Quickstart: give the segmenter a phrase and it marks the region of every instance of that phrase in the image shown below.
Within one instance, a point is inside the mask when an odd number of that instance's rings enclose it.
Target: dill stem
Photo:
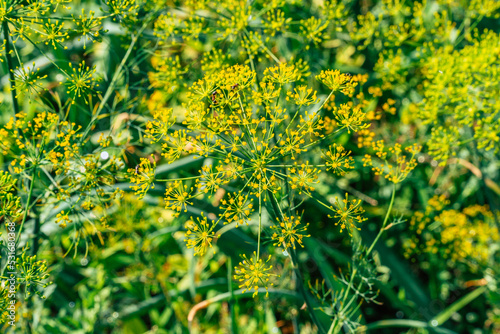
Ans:
[[[261,181],[259,181],[259,218],[258,237],[258,242],[257,251],[256,262],[258,262],[260,254],[261,235],[262,223],[262,198],[261,185]]]
[[[123,58],[115,72],[107,89],[104,96],[101,101],[97,109],[85,131],[83,137],[82,135],[82,140],[87,137],[88,132],[91,130],[94,124],[99,118],[100,113],[102,112],[108,100],[111,96],[113,92],[117,82],[125,65],[133,50],[136,43],[149,23],[149,20],[146,20],[142,27],[138,30],[136,35],[132,39],[130,44]]]
[[[33,170],[33,172],[27,200],[26,204],[26,208],[24,212],[23,216],[16,240],[15,244],[17,245],[19,242],[25,221],[26,221],[30,205],[30,202],[33,194],[34,184],[36,180],[36,165]]]
[[[11,88],[11,93],[14,112],[14,120],[16,120],[17,115],[20,111],[17,99],[17,94],[14,83],[15,82],[14,69],[11,53],[11,47],[10,42],[8,24],[6,20],[2,24],[2,28],[4,35],[6,52],[5,56],[7,61],[9,75]]]
[[[370,254],[374,247],[377,242],[383,233],[387,224],[394,202],[396,189],[396,184],[394,184],[392,192],[390,204],[381,228],[379,232],[374,240],[371,245],[366,254],[367,257]]]

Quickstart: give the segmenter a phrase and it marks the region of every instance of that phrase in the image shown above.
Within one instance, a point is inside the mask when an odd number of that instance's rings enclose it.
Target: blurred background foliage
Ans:
[[[499,253],[500,41],[500,3],[494,0],[482,1],[437,0],[421,1],[386,0],[161,1],[119,0],[101,1],[4,1],[0,3],[3,40],[1,70],[0,163],[16,181],[1,179],[2,218],[6,225],[12,220],[22,233],[17,243],[18,263],[39,270],[38,276],[24,274],[19,266],[16,328],[9,327],[6,308],[7,229],[2,233],[2,320],[5,333],[330,333],[332,321],[342,321],[341,333],[496,333],[500,332]],[[346,193],[362,201],[366,220],[349,233],[341,231],[324,206],[306,196],[297,196],[301,220],[308,223],[307,236],[294,252],[297,262],[293,264],[287,251],[273,245],[271,233],[263,233],[262,242],[279,277],[266,294],[239,293],[234,270],[243,253],[250,254],[257,248],[257,213],[249,217],[250,225],[228,229],[212,242],[217,251],[197,257],[184,241],[187,223],[204,213],[212,219],[221,212],[221,200],[232,184],[222,187],[212,196],[195,197],[181,214],[166,208],[163,197],[168,186],[162,180],[189,177],[211,163],[209,158],[194,159],[186,151],[172,164],[160,154],[163,148],[146,137],[146,124],[165,114],[178,130],[185,119],[190,87],[201,78],[209,78],[237,63],[247,65],[259,75],[279,63],[293,64],[300,74],[298,83],[312,87],[323,101],[330,92],[313,78],[323,70],[334,69],[361,78],[354,97],[335,93],[322,110],[322,117],[335,125],[338,106],[354,99],[362,108],[369,127],[340,134],[334,141],[352,152],[355,167],[343,176],[328,172],[319,173],[315,197],[331,204]],[[365,165],[366,155],[377,157],[379,139],[388,146],[420,144],[424,148],[415,157],[419,164],[397,188],[394,204],[391,200],[393,182]],[[128,180],[148,163],[156,165],[146,190],[135,194]],[[383,226],[385,231],[370,255],[365,253]],[[25,247],[41,263],[20,256]],[[319,149],[302,159],[318,162]],[[353,297],[353,305],[342,304],[342,295]],[[271,226],[272,217],[263,217],[263,226]],[[369,290],[348,289],[365,283]],[[354,268],[361,282],[351,279]],[[27,293],[34,285],[40,293]],[[388,209],[388,226],[382,225]]]

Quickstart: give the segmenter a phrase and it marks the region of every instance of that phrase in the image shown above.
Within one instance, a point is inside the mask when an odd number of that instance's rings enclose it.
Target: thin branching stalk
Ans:
[[[23,229],[24,225],[25,222],[27,218],[31,200],[33,195],[34,185],[36,181],[36,169],[37,171],[36,164],[33,168],[33,173],[32,173],[30,186],[26,203],[26,208],[24,211],[23,217],[20,226],[16,240],[16,245],[18,244],[21,237],[21,233]]]
[[[140,28],[132,39],[130,44],[123,58],[115,72],[109,85],[97,109],[87,127],[81,139],[87,138],[88,133],[92,128],[92,127],[99,118],[99,116],[103,110],[108,100],[111,96],[113,92],[117,82],[125,65],[133,50],[136,43],[144,30],[145,30],[149,23],[149,20],[146,21],[141,28]]]
[[[7,62],[11,88],[11,94],[14,113],[14,120],[16,120],[17,115],[20,111],[17,99],[17,94],[16,89],[14,84],[15,80],[14,72],[14,67],[11,54],[11,50],[9,30],[7,21],[4,21],[2,25],[3,33],[4,33],[5,45],[6,54],[5,55]]]
[[[385,230],[394,203],[396,188],[396,184],[394,184],[392,192],[390,204],[381,228],[379,232],[369,248],[366,254],[367,257],[371,252],[381,236]]]

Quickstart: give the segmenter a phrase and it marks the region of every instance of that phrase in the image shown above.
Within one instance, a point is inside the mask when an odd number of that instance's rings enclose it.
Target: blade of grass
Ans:
[[[434,326],[439,326],[446,322],[453,314],[461,309],[484,293],[487,289],[486,285],[476,289],[472,291],[448,307],[443,311],[433,318],[429,323]]]
[[[212,298],[203,301],[195,305],[190,311],[188,315],[188,320],[190,327],[198,311],[207,307],[211,304],[219,302],[228,300],[232,298],[236,300],[248,297],[252,298],[255,290],[242,292],[246,289],[240,289],[233,292],[228,292],[220,294]],[[299,303],[303,301],[302,297],[293,291],[289,290],[270,288],[267,290],[264,288],[259,288],[258,292],[266,294],[268,291],[269,295],[276,295],[280,297],[284,297],[292,299]]]
[[[433,332],[441,334],[457,334],[456,332],[443,328],[436,327],[430,326],[427,322],[405,319],[392,319],[388,320],[383,320],[372,323],[358,328],[357,333],[365,333],[370,332],[370,330],[385,328],[419,328],[426,329]]]
[[[119,319],[128,319],[143,315],[150,311],[152,309],[157,308],[162,306],[166,303],[166,299],[165,295],[161,294],[162,295],[155,296],[147,300],[138,303],[133,305],[128,306],[122,309],[119,313]],[[196,286],[196,292],[203,293],[212,289],[224,289],[227,285],[227,280],[224,278],[220,278],[216,279],[212,279],[202,282]],[[170,297],[177,297],[181,295],[189,294],[189,288],[180,291],[176,290],[170,290],[169,293]]]

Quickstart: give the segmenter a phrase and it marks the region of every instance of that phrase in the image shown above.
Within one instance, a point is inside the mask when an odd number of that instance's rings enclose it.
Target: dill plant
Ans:
[[[111,82],[104,90],[100,91],[101,74],[97,74],[96,66],[79,57],[64,60],[64,53],[76,55],[76,50],[86,50],[95,43],[100,43],[106,31],[103,27],[104,22],[113,20],[124,25],[124,21],[137,15],[138,6],[127,2],[105,2],[100,9],[92,4],[74,9],[70,1],[8,1],[0,2],[0,20],[3,38],[2,61],[6,66],[10,99],[6,98],[10,110],[0,131],[2,162],[9,171],[1,174],[2,219],[9,233],[15,235],[15,240],[2,244],[2,261],[1,272],[2,282],[14,278],[17,288],[14,295],[25,300],[16,305],[18,317],[17,330],[28,331],[34,318],[32,306],[39,302],[34,295],[45,298],[44,291],[51,283],[49,278],[54,259],[45,259],[48,242],[43,226],[56,223],[64,230],[61,244],[65,251],[60,255],[64,258],[72,249],[76,253],[84,242],[84,253],[99,231],[92,213],[98,206],[107,207],[121,191],[111,186],[116,182],[116,173],[122,164],[121,158],[104,150],[91,150],[88,135],[111,95],[123,70],[123,64],[118,67]],[[83,125],[75,114],[94,106],[98,92],[104,94],[89,123]],[[6,309],[2,308],[2,329],[15,329],[13,317],[7,317]],[[107,229],[104,220],[97,219],[100,229]],[[3,303],[14,297],[2,292]],[[16,271],[16,277],[7,276],[8,271]],[[131,50],[138,37],[132,36]],[[16,266],[12,268],[12,253]],[[8,288],[2,284],[2,291]],[[127,62],[128,55],[122,59]]]
[[[370,121],[364,107],[367,102],[353,97],[358,86],[364,85],[365,77],[344,74],[337,70],[323,71],[315,78],[330,90],[324,98],[318,98],[315,90],[303,85],[293,88],[293,84],[301,78],[301,73],[293,63],[281,63],[265,69],[261,77],[248,66],[236,65],[222,68],[193,83],[187,92],[188,101],[182,106],[187,113],[178,121],[172,108],[153,113],[154,119],[146,124],[147,137],[154,143],[160,144],[162,157],[170,164],[186,156],[205,160],[203,167],[192,176],[164,179],[156,178],[151,166],[156,163],[154,156],[143,158],[137,168],[128,170],[136,195],[143,198],[154,182],[166,182],[165,208],[184,215],[199,200],[219,197],[221,205],[217,215],[202,211],[201,218],[191,218],[186,224],[185,240],[187,248],[194,248],[194,254],[204,256],[210,249],[215,254],[217,241],[229,230],[245,224],[256,224],[257,248],[251,255],[242,254],[242,261],[234,269],[234,279],[238,281],[240,292],[253,291],[254,298],[262,290],[269,296],[269,288],[278,282],[279,272],[273,269],[272,254],[264,255],[263,239],[267,229],[263,224],[264,215],[271,217],[270,238],[288,256],[299,279],[301,275],[297,262],[297,246],[303,247],[304,239],[310,237],[307,230],[308,223],[302,221],[297,211],[305,200],[312,200],[328,210],[333,223],[352,235],[366,219],[359,199],[353,199],[346,194],[344,199],[328,203],[315,194],[321,173],[328,172],[343,176],[355,167],[351,152],[333,140],[342,133],[353,134],[368,127]],[[416,164],[415,155],[421,150],[418,144],[405,149],[411,156],[406,157],[399,144],[385,152],[383,141],[378,141],[374,147],[377,156],[385,162],[385,167],[373,167],[377,174],[384,174],[394,185],[404,180]],[[359,258],[367,258],[387,225],[395,194],[394,187],[388,211],[379,234],[367,250],[360,251]],[[337,331],[349,321],[348,317],[337,318],[351,306],[340,307],[331,328]],[[350,275],[351,280],[342,296],[346,300],[354,288],[353,281],[363,280],[356,268]],[[338,107],[331,101],[340,93],[350,100]],[[313,305],[303,282],[299,282],[309,308]],[[328,105],[334,118],[326,120],[321,114]],[[387,153],[394,155],[393,163],[389,165]],[[321,158],[310,160],[313,154]],[[371,160],[364,162],[374,165]]]
[[[482,187],[498,193],[494,172],[487,171],[488,158],[496,162],[498,151],[497,81],[498,33],[478,28],[498,18],[499,8],[497,1],[375,1],[371,3],[334,0],[303,4],[296,1],[148,1],[114,0],[102,2],[38,1],[1,1],[0,18],[4,40],[0,52],[9,79],[10,97],[5,98],[10,111],[0,132],[0,149],[5,170],[0,176],[0,218],[17,228],[16,250],[21,252],[17,293],[24,296],[22,328],[26,330],[35,316],[32,307],[51,282],[49,276],[68,254],[96,259],[96,268],[89,268],[88,286],[78,288],[79,304],[107,310],[102,315],[88,309],[69,315],[62,307],[58,319],[41,318],[40,331],[56,328],[65,332],[120,325],[109,303],[118,289],[131,291],[130,287],[105,281],[113,270],[97,265],[118,248],[135,257],[136,263],[124,266],[124,274],[145,286],[144,299],[161,293],[169,302],[176,285],[188,276],[187,261],[227,262],[229,274],[241,290],[218,294],[194,306],[187,317],[190,325],[197,310],[219,301],[264,294],[287,296],[296,287],[318,330],[331,333],[375,328],[384,324],[361,325],[361,301],[376,303],[379,261],[372,253],[385,234],[393,242],[392,230],[397,230],[406,259],[433,263],[426,272],[432,277],[434,268],[450,267],[485,277],[465,286],[485,285],[493,293],[496,237],[498,233],[495,197],[485,192],[488,205],[437,205],[435,197],[421,210],[408,209],[409,223],[390,215],[399,205],[395,190],[400,189],[403,198],[413,186],[404,180],[414,171],[423,180],[428,170],[416,164],[434,159],[441,165],[428,182],[434,184],[444,164],[459,163],[482,181]],[[352,248],[352,256],[334,279],[324,274],[328,287],[315,283],[301,265],[300,253],[315,236],[307,218],[313,204],[327,211],[328,221]],[[363,185],[344,187],[349,176],[363,173],[362,165],[373,170],[370,195],[390,189],[385,216],[376,200],[363,193]],[[217,258],[224,237],[241,229],[241,262],[233,268],[231,257]],[[180,247],[170,238],[168,248],[190,249],[200,260],[159,251],[164,230],[183,230]],[[158,176],[187,157],[202,161],[195,169],[166,179]],[[112,53],[120,49],[118,62],[104,66],[95,61],[108,43]],[[384,216],[371,243],[363,233],[374,216]],[[0,288],[0,322],[7,323],[7,294],[5,287]],[[187,319],[180,314],[182,302],[173,301],[179,330]],[[332,191],[337,186],[349,193],[326,199],[324,187]],[[329,329],[318,319],[317,304],[327,316]],[[127,180],[138,199],[124,192]],[[162,191],[164,203],[160,209],[157,198]],[[108,30],[124,32],[122,37],[109,34]],[[48,233],[50,223],[60,231]],[[447,181],[457,177],[447,170]],[[244,247],[254,236],[258,242]],[[176,226],[160,226],[160,220]],[[281,254],[289,261],[281,265]],[[464,286],[458,279],[457,290]]]

